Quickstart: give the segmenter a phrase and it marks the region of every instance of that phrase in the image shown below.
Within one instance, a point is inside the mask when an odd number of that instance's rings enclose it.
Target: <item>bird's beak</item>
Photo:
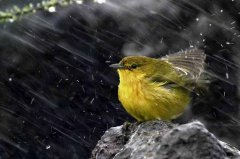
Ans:
[[[111,64],[110,67],[116,69],[126,68],[124,66],[118,63],[114,64]]]

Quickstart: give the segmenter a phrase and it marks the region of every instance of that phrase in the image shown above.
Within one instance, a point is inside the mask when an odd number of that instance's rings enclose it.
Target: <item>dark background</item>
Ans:
[[[91,151],[106,129],[119,125],[126,121],[134,122],[133,118],[126,114],[117,99],[117,93],[118,77],[116,72],[109,68],[109,64],[118,62],[125,55],[144,55],[157,57],[191,47],[198,47],[204,49],[207,54],[207,72],[217,76],[209,87],[209,92],[203,96],[194,98],[190,112],[185,119],[175,121],[182,123],[196,119],[203,121],[211,131],[223,140],[228,142],[239,148],[240,144],[239,134],[238,83],[240,36],[239,28],[240,24],[240,2],[236,0],[204,0],[182,0],[178,1],[170,0],[112,0],[102,4],[88,1],[82,4],[56,8],[56,12],[40,11],[36,13],[26,15],[14,22],[1,24],[0,37],[0,68],[1,72],[0,81],[0,158],[88,158]],[[0,1],[2,10],[18,3],[14,1]]]

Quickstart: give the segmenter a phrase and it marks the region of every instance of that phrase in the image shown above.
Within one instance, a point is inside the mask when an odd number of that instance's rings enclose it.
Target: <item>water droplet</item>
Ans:
[[[228,45],[234,44],[235,43],[227,42],[225,43]]]
[[[10,21],[8,22],[13,23],[14,21],[14,19],[12,18],[8,20]]]
[[[48,145],[47,144],[46,149],[50,149],[51,147],[52,146]]]
[[[52,6],[48,8],[48,11],[51,12],[56,12],[56,8],[53,6]]]
[[[81,0],[76,0],[75,2],[78,4],[82,4],[84,2]]]
[[[153,10],[152,11],[151,9],[150,14],[157,14],[157,12]]]
[[[94,0],[94,2],[99,3],[101,4],[106,2],[106,0]]]
[[[199,21],[199,18],[196,18],[196,21]]]

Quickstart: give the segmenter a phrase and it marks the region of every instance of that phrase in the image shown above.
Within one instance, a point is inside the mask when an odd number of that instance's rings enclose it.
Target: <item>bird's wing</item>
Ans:
[[[165,56],[160,59],[171,64],[181,76],[185,78],[193,81],[197,81],[204,70],[205,61],[206,55],[202,50],[195,48],[191,49],[188,49],[184,51],[179,52],[168,55]]]

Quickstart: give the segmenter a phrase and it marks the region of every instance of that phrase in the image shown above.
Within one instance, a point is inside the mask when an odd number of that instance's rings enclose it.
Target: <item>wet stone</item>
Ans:
[[[226,158],[234,159],[240,157],[240,151],[230,145],[219,140],[211,133],[209,132],[201,122],[197,121],[192,122],[187,124],[179,125],[174,124],[170,122],[159,121],[151,121],[140,123],[132,123],[134,124],[126,123],[121,126],[111,128],[107,131],[105,133],[99,141],[92,153],[91,159],[112,159],[110,158],[119,159],[168,159],[168,158],[175,159],[221,159],[228,159]]]

